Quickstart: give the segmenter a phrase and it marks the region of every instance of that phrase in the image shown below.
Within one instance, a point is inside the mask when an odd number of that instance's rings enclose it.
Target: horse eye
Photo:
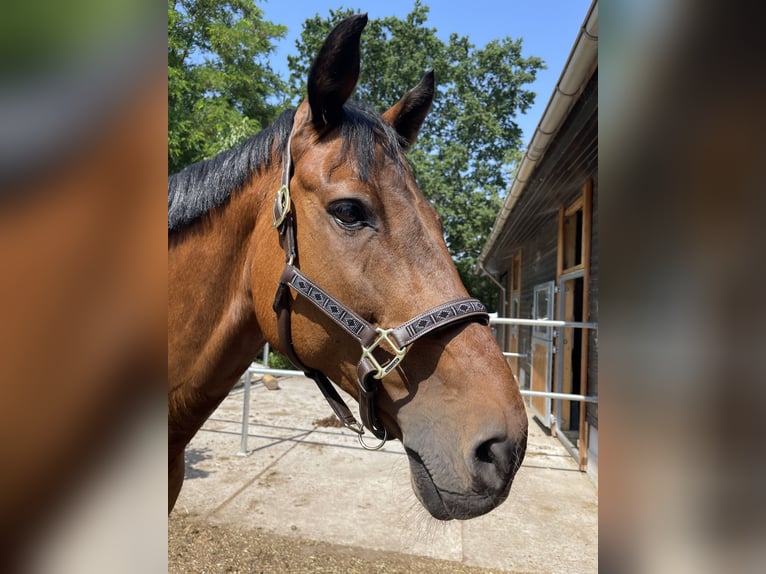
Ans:
[[[361,227],[368,222],[365,208],[357,202],[353,201],[342,201],[334,204],[330,207],[329,212],[339,224],[345,227],[355,229]]]

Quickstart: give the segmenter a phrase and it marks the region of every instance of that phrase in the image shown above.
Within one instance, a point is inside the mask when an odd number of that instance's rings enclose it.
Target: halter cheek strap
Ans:
[[[277,316],[278,333],[282,349],[293,364],[315,381],[336,415],[343,425],[356,432],[363,447],[369,449],[381,448],[389,435],[377,416],[375,397],[382,379],[396,368],[416,340],[455,323],[475,321],[488,325],[489,317],[485,306],[476,299],[463,298],[441,304],[420,314],[399,326],[387,329],[374,326],[332,296],[307,277],[296,267],[297,251],[294,216],[291,204],[289,186],[292,164],[290,150],[292,132],[286,146],[280,189],[276,193],[273,210],[274,226],[279,232],[286,255],[286,266],[280,278],[273,306]],[[363,424],[359,424],[326,375],[320,371],[306,366],[299,358],[292,342],[291,323],[291,290],[314,305],[358,342],[361,348],[361,356],[357,366],[360,417]],[[381,442],[375,447],[367,446],[362,437],[366,426]]]

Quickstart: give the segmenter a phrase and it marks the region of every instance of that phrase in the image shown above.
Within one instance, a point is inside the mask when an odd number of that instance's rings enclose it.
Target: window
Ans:
[[[584,196],[581,196],[565,209],[561,207],[559,218],[559,246],[558,275],[582,269],[585,256],[586,241],[583,240],[586,233],[585,222],[585,205]]]
[[[519,318],[519,293],[511,293],[510,310],[509,317],[514,318]],[[518,336],[518,325],[515,324],[511,326],[511,332],[513,336]]]
[[[553,281],[535,286],[534,292],[533,309],[533,318],[549,320],[553,319]],[[550,339],[552,332],[550,327],[536,325],[533,329],[533,335],[541,338]]]

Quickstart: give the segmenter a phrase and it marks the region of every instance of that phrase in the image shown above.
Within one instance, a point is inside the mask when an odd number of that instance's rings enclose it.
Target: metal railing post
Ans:
[[[241,433],[240,450],[237,454],[245,457],[248,453],[247,445],[248,441],[249,427],[250,388],[251,384],[250,379],[255,370],[249,366],[243,376],[243,413]],[[269,344],[265,343],[263,350],[263,365],[266,370],[269,366]]]
[[[237,454],[241,456],[247,456],[248,452],[247,445],[247,441],[249,429],[249,417],[250,395],[250,384],[251,372],[249,368],[248,368],[243,375],[243,405],[242,426],[241,435],[240,450]]]

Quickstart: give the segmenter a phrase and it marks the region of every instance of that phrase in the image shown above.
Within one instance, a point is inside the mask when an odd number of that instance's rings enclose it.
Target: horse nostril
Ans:
[[[476,446],[469,455],[469,466],[474,481],[477,486],[499,491],[506,488],[521,463],[525,450],[525,444],[519,443],[500,433],[488,439],[478,441]]]
[[[480,444],[476,450],[475,456],[478,461],[482,463],[493,464],[495,460],[495,456],[492,451],[492,448],[496,441],[489,440],[491,441],[486,441]]]

